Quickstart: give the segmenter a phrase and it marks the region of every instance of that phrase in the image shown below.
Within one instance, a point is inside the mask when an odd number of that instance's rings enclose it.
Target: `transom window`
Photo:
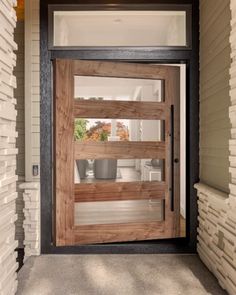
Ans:
[[[50,6],[50,46],[55,49],[66,48],[95,47],[175,47],[179,48],[191,46],[190,35],[190,9],[176,10],[114,10],[110,11],[100,10],[68,10],[68,6],[66,10]]]

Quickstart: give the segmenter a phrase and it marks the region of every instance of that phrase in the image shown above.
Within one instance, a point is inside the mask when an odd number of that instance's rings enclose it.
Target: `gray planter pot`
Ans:
[[[88,160],[76,160],[76,163],[78,171],[80,178],[81,179],[85,179],[87,175],[86,176],[86,172],[88,167]]]
[[[159,167],[160,165],[160,160],[158,159],[152,159],[151,162],[152,166],[155,167]]]
[[[93,166],[94,172],[94,177],[97,179],[116,179],[117,175],[117,160],[115,159],[96,159],[94,162],[94,168]]]

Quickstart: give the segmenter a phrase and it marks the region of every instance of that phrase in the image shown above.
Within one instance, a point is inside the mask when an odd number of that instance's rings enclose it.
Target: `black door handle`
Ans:
[[[174,164],[176,159],[174,159],[174,105],[171,105],[170,112],[170,172],[169,170],[170,178],[170,184],[169,188],[170,196],[170,207],[171,211],[174,211]]]

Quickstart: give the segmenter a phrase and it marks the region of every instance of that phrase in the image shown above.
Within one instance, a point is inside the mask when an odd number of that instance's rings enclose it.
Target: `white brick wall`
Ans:
[[[16,56],[13,51],[17,49],[16,43],[14,41],[14,29],[16,25],[16,15],[13,6],[17,4],[15,0],[1,0],[0,3],[0,295],[11,295],[15,293],[17,287],[16,270],[18,266],[16,262],[16,252],[14,251],[18,244],[15,240],[15,234],[16,208],[16,183],[17,179],[16,172],[16,156],[17,152],[16,145],[16,112],[15,107],[16,101],[14,98],[14,89],[16,86],[16,80],[13,74],[13,70],[16,64]]]
[[[231,23],[231,34],[230,38],[231,50],[231,56],[232,62],[231,60],[230,77],[230,91],[231,105],[229,111],[229,115],[232,127],[231,130],[231,139],[229,143],[230,151],[230,169],[229,169],[231,177],[230,191],[229,200],[229,205],[230,209],[228,212],[228,218],[234,221],[234,225],[233,232],[230,227],[231,234],[231,238],[234,242],[234,248],[231,247],[231,252],[233,249],[233,261],[230,265],[226,264],[227,270],[230,271],[230,275],[231,279],[229,283],[231,287],[233,283],[235,293],[236,295],[236,162],[236,117],[236,81],[235,83],[236,77],[236,37],[235,39],[236,31],[236,4],[235,0],[231,0],[231,12],[232,16]]]
[[[25,183],[20,185],[21,189],[24,189],[23,197],[25,206],[24,211],[23,209],[24,215],[24,219],[23,223],[25,238],[24,242],[25,248],[25,258],[31,256],[40,254],[40,188],[39,190],[40,184],[38,183],[33,183]]]
[[[236,206],[231,201],[228,195],[203,184],[198,184],[195,186],[198,191],[198,199],[199,215],[198,219],[199,223],[198,232],[198,244],[197,248],[199,256],[209,269],[217,278],[221,286],[228,291],[229,294],[234,295],[236,294]]]

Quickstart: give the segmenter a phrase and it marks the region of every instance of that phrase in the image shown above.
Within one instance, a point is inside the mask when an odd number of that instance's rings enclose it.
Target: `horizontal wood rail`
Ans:
[[[106,142],[78,141],[74,143],[74,150],[75,160],[80,159],[150,159],[165,159],[165,142],[139,142],[135,141],[131,142],[130,141],[110,142]]]
[[[145,181],[143,182],[107,182],[79,184],[75,184],[75,202],[86,202],[101,201],[130,200],[153,199],[157,199],[161,200],[165,199],[166,184],[163,182],[152,181],[154,182]]]
[[[148,102],[126,101],[117,101],[107,100],[103,101],[95,100],[78,100],[74,99],[74,112],[75,118],[99,118],[122,119],[137,119],[160,120],[165,120],[166,118],[165,112],[166,108],[165,103],[159,102]]]
[[[74,231],[75,244],[103,243],[115,242],[124,241],[129,237],[129,241],[143,240],[147,240],[160,238],[161,235],[165,236],[165,226],[164,221],[155,221],[151,222],[142,223],[144,222],[137,223],[117,224],[89,225],[85,225],[75,226]]]
[[[178,74],[180,70],[176,67],[170,66],[138,64],[130,63],[121,63],[106,61],[107,62],[101,61],[95,61],[73,60],[73,71],[74,75],[79,76],[90,76],[105,77],[124,78],[149,79],[160,80],[164,80],[168,78],[172,74]]]

